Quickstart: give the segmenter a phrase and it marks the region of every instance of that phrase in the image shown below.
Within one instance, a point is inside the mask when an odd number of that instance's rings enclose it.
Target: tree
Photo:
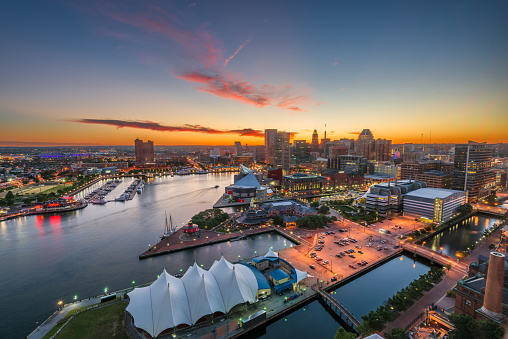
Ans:
[[[334,337],[334,339],[354,339],[356,338],[356,334],[346,331],[344,328],[340,327],[337,331]]]
[[[318,211],[321,214],[325,214],[325,215],[329,214],[330,210],[331,209],[327,206],[324,206],[324,205],[320,207]]]
[[[447,269],[448,273],[452,267],[453,266],[449,263],[443,266]]]
[[[505,329],[498,324],[490,320],[485,320],[483,321],[479,321],[477,324],[485,339],[499,339],[503,338]]]
[[[455,325],[455,329],[451,337],[454,339],[463,339],[478,338],[478,331],[476,323],[473,318],[465,314],[457,314],[453,313],[449,315],[449,320]]]
[[[277,215],[273,217],[273,221],[275,225],[277,225],[282,226],[284,222],[283,217],[279,215]]]
[[[457,211],[462,215],[466,215],[472,212],[473,210],[473,208],[471,204],[465,203],[467,204],[462,205],[457,208]]]
[[[407,335],[404,329],[402,328],[393,327],[389,333],[385,333],[386,339],[407,339]]]

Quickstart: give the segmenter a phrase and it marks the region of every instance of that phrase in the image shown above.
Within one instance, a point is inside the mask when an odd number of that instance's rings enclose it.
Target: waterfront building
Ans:
[[[420,218],[431,220],[436,223],[441,223],[451,219],[458,214],[457,208],[467,202],[467,192],[447,189],[431,188],[421,188],[408,193],[404,196],[403,209],[404,215],[408,215]]]
[[[154,162],[154,150],[153,141],[148,140],[147,142],[143,142],[143,141],[139,139],[135,139],[135,149],[136,163],[141,163]]]
[[[268,194],[269,187],[261,186],[257,178],[253,173],[249,173],[241,179],[225,188],[225,194],[230,196],[233,201],[242,202],[249,202],[253,199],[260,200],[266,199]]]
[[[491,252],[489,258],[480,255],[477,262],[471,263],[469,267],[469,278],[457,281],[455,308],[454,309],[455,313],[460,314],[466,314],[472,317],[476,320],[491,320],[498,323],[505,323],[508,315],[508,263],[505,255],[499,252]]]
[[[266,148],[265,154],[266,162],[271,165],[275,165],[275,134],[277,133],[277,129],[265,129],[265,150]]]
[[[470,141],[466,144],[459,144],[455,146],[454,173],[453,178],[452,189],[468,191],[468,196],[470,200],[474,202],[487,196],[491,193],[491,189],[495,186],[495,173],[491,170],[492,154],[492,148],[485,143],[478,143]]]
[[[282,190],[286,193],[300,194],[303,193],[315,194],[321,192],[321,184],[324,178],[320,176],[314,175],[310,175],[303,173],[295,173],[291,175],[285,175],[282,180]]]
[[[379,213],[396,212],[402,212],[403,208],[404,196],[410,192],[422,188],[426,188],[426,183],[420,181],[410,180],[399,180],[401,181],[390,182],[378,184],[371,186],[364,196],[366,199],[366,209],[370,211],[378,211]]]
[[[274,164],[276,168],[281,168],[286,171],[290,170],[291,165],[290,158],[291,160],[290,147],[290,133],[288,132],[282,131],[275,133],[275,159]]]
[[[244,263],[232,264],[223,257],[215,261],[209,270],[202,269],[197,263],[187,269],[182,278],[178,278],[167,273],[165,268],[156,281],[146,287],[135,288],[132,292],[128,293],[129,299],[129,304],[126,309],[135,327],[141,336],[154,337],[168,335],[176,328],[182,328],[195,325],[226,314],[244,309],[244,305],[252,304],[271,295],[271,288],[265,276],[255,266]],[[257,257],[256,261],[266,261],[275,263],[289,278],[285,283],[272,286],[278,293],[283,289],[298,289],[298,283],[307,277],[307,272],[297,270],[289,263],[270,250],[264,257]]]

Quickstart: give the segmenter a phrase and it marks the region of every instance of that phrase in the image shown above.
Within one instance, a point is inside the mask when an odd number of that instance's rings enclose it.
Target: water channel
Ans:
[[[501,220],[498,218],[484,214],[479,213],[441,232],[426,240],[423,245],[435,251],[448,255],[453,258],[457,258],[457,251],[465,251],[473,245],[481,240],[483,232],[495,223],[498,224]]]

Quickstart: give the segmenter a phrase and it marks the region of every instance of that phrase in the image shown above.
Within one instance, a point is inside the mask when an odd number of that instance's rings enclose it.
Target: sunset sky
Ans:
[[[0,15],[0,146],[31,143],[131,145],[136,138],[153,140],[156,145],[199,144],[203,145],[262,144],[264,128],[273,128],[294,132],[296,139],[310,139],[314,127],[322,135],[326,123],[328,135],[333,139],[358,137],[354,134],[368,127],[376,138],[392,139],[393,143],[414,142],[444,142],[508,142],[508,1],[500,1],[242,1],[11,1],[3,3]]]

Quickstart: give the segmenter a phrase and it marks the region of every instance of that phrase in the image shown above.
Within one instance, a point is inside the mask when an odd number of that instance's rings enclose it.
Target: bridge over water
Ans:
[[[322,290],[320,286],[313,286],[313,288],[317,293],[318,297],[324,300],[325,304],[342,319],[345,318],[347,325],[351,325],[353,328],[357,328],[361,324],[359,320],[342,305],[342,304],[332,297],[326,292]]]
[[[421,257],[423,257],[429,260],[433,263],[435,262],[439,264],[444,266],[448,264],[451,264],[451,269],[465,275],[468,273],[468,266],[466,263],[460,262],[448,256],[438,252],[432,250],[423,246],[418,245],[414,244],[403,244],[402,246],[404,250],[405,250]]]

